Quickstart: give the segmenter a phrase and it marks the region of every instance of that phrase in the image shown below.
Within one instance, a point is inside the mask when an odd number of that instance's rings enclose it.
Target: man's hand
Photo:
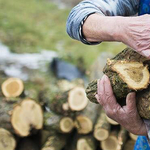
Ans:
[[[148,14],[145,15],[136,17],[124,17],[124,19],[121,18],[120,23],[121,24],[123,24],[120,27],[120,35],[119,37],[121,42],[122,42],[129,46],[142,55],[146,57],[150,58],[150,15],[146,15]],[[119,42],[119,39],[118,40]]]
[[[105,74],[100,81],[99,79],[98,82],[98,93],[96,96],[96,97],[98,101],[102,106],[108,116],[109,117],[114,120],[118,122],[120,124],[130,132],[137,135],[147,135],[147,133],[145,125],[143,121],[140,117],[137,111],[135,93],[131,93],[127,95],[126,102],[126,106],[121,107],[117,102],[112,90],[111,84],[108,77]]]

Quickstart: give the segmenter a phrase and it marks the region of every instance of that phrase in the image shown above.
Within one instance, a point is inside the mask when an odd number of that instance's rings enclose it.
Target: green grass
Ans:
[[[67,35],[66,30],[66,22],[70,9],[61,10],[55,5],[45,0],[0,0],[0,40],[5,44],[10,47],[13,52],[21,53],[28,52],[38,52],[42,49],[45,49],[57,51],[62,57],[66,58],[70,58],[75,64],[79,57],[83,57],[85,61],[86,67],[87,67],[94,61],[101,51],[113,51],[111,52],[116,53],[121,50],[125,47],[121,44],[111,43],[112,44],[104,43],[97,46],[88,46],[81,43],[77,41],[73,40]]]

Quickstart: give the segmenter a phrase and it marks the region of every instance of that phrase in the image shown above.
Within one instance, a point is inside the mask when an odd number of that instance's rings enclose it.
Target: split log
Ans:
[[[79,114],[76,117],[75,122],[75,126],[77,130],[78,133],[81,134],[87,134],[91,132],[92,132],[94,124],[95,124],[97,116],[98,116],[98,112],[99,106],[93,103],[89,102],[88,106]]]
[[[11,103],[1,100],[0,105],[0,127],[2,127],[22,137],[30,135],[34,130],[38,130],[42,128],[43,124],[43,113],[40,105],[34,101],[30,99],[26,99],[18,103]]]
[[[17,145],[17,150],[40,150],[39,146],[38,148],[38,143],[31,138],[33,137],[26,137],[22,139],[19,141],[18,147]]]
[[[112,131],[107,139],[103,141],[101,141],[101,145],[100,143],[102,150],[117,150],[118,146],[118,137],[117,139],[118,134],[117,131]]]
[[[2,128],[0,128],[0,150],[15,150],[16,145],[16,141],[12,134],[8,131]]]
[[[137,140],[138,135],[135,135],[131,133],[129,133],[130,138],[135,141]]]
[[[42,148],[41,150],[61,150],[65,145],[67,141],[67,137],[68,138],[66,135],[60,134],[56,134],[56,133],[53,135],[49,136],[46,142]]]
[[[118,134],[118,145],[117,150],[122,150],[124,145],[126,141],[128,136],[127,135],[128,132],[126,132],[128,131],[123,128],[122,127]]]
[[[44,113],[44,129],[49,130],[55,130],[61,133],[69,133],[73,130],[74,126],[74,122],[72,118],[63,116],[60,116],[55,114],[50,111],[51,112]]]
[[[102,141],[107,139],[109,135],[111,125],[110,127],[110,125],[106,118],[106,116],[103,110],[100,110],[99,114],[100,114],[95,125],[94,130],[94,136],[98,141]]]
[[[119,123],[110,118],[106,115],[106,120],[112,125],[119,125]]]
[[[82,87],[76,87],[66,92],[62,92],[60,91],[54,94],[51,92],[49,88],[46,92],[44,90],[42,94],[41,92],[41,100],[46,102],[52,111],[58,114],[69,115],[74,114],[73,111],[80,111],[84,109],[87,105],[88,104],[88,100],[85,93],[85,89]]]
[[[20,96],[23,92],[24,88],[24,85],[21,79],[17,78],[9,78],[3,82],[1,86],[1,89],[4,96],[9,98],[12,97],[16,97]]]

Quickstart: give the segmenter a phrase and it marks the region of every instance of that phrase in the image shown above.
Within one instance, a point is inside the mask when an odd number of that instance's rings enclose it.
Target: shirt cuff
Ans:
[[[83,30],[81,29],[83,29],[83,25],[87,18],[91,15],[95,13],[96,13],[98,12],[94,12],[90,14],[89,14],[86,16],[85,16],[81,22],[79,30],[79,34],[81,42],[85,43],[83,44],[92,45],[96,45],[102,43],[100,42],[90,42],[86,40],[83,34]]]

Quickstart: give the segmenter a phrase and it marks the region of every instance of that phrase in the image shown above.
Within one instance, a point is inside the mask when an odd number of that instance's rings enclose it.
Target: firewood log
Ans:
[[[16,145],[16,141],[12,134],[8,131],[3,128],[0,128],[0,150],[15,150]]]
[[[1,86],[1,89],[4,96],[8,98],[12,98],[20,96],[23,92],[24,88],[24,85],[21,79],[17,78],[9,78],[3,82]],[[10,100],[12,99],[7,99]]]
[[[130,139],[131,140],[128,140],[125,144],[123,148],[123,150],[133,150],[134,149],[135,141],[134,141]]]
[[[117,150],[122,150],[128,137],[127,132],[128,134],[127,130],[126,130],[123,128],[122,127],[118,134],[118,145]]]
[[[65,145],[64,150],[96,150],[97,146],[98,146],[98,142],[96,140],[93,136],[92,134],[84,135],[80,135],[77,133],[73,133],[70,137],[69,142],[68,140],[66,147]]]
[[[75,122],[75,126],[77,130],[78,133],[81,134],[87,134],[91,132],[92,132],[94,124],[95,124],[96,120],[96,119],[98,115],[99,106],[93,103],[89,102],[87,107],[80,113],[76,116]]]
[[[100,145],[102,149],[103,150],[117,150],[118,146],[118,132],[114,130],[115,131],[112,131],[107,139],[103,141],[101,141]]]
[[[76,87],[66,92],[56,91],[58,92],[53,93],[49,90],[51,89],[47,89],[47,91],[42,91],[44,92],[40,94],[40,97],[41,101],[45,101],[53,112],[54,112],[61,115],[61,114],[66,115],[74,115],[73,111],[80,111],[84,109],[87,105],[88,104],[88,100],[85,93],[85,89],[82,87]]]
[[[99,112],[99,116],[95,125],[94,130],[94,136],[98,141],[102,141],[107,139],[109,135],[111,125],[109,123],[106,118],[106,116],[103,110],[101,109]]]
[[[137,140],[138,135],[135,135],[131,133],[129,133],[130,138],[135,141]]]
[[[51,112],[45,112],[44,115],[44,129],[49,130],[56,130],[57,132],[64,133],[69,133],[73,130],[74,126],[74,122],[72,118],[58,115],[53,113],[54,112],[49,111]]]
[[[119,125],[119,123],[110,118],[106,115],[106,120],[112,125]]]
[[[46,142],[42,148],[41,150],[61,150],[65,145],[67,141],[68,136],[62,134],[54,133],[54,134],[49,136]]]
[[[25,99],[22,101],[18,103],[12,103],[4,101],[1,98],[0,100],[0,127],[2,127],[6,129],[11,132],[23,137],[26,136],[30,135],[30,134],[32,131],[41,129],[43,125],[43,113],[40,105],[34,101],[30,99]]]
[[[149,76],[150,76],[148,68],[149,62],[145,57],[139,55],[139,54],[128,48],[120,53],[114,58],[110,60],[110,58],[108,61],[104,69],[104,73],[109,77],[113,90],[114,94],[119,102],[127,96],[127,94],[133,91],[137,92],[137,102],[138,100],[137,106],[140,116],[146,119],[150,119],[150,112],[149,108],[150,104],[149,95],[150,85],[148,88],[149,82]],[[89,84],[86,90],[87,96],[92,102],[98,103],[95,97],[97,93],[97,79]]]

